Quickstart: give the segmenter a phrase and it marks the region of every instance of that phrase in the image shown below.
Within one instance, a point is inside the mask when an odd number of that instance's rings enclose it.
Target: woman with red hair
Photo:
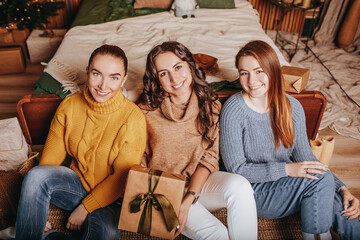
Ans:
[[[285,217],[297,212],[301,213],[303,239],[331,239],[330,227],[341,235],[341,239],[360,239],[360,221],[359,200],[353,196],[343,183],[330,171],[327,166],[319,162],[313,154],[309,145],[306,133],[305,115],[301,104],[294,98],[285,94],[283,86],[280,63],[274,50],[266,43],[262,41],[252,41],[245,45],[237,54],[235,63],[239,72],[240,80],[243,90],[230,98],[225,104],[222,110],[220,120],[220,150],[222,158],[228,171],[242,175],[249,180],[254,190],[254,195],[257,206],[258,217],[272,219]]]

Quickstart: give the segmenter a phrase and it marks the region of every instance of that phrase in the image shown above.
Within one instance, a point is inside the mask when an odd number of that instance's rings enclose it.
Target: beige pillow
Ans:
[[[155,8],[166,9],[170,9],[172,2],[172,0],[135,0],[134,7],[134,9],[147,8]]]

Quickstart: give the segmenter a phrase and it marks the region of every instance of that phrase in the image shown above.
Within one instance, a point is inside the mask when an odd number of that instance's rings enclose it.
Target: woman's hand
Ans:
[[[341,188],[339,192],[342,197],[343,201],[344,210],[341,212],[343,213],[342,216],[346,216],[350,217],[347,219],[349,220],[357,218],[360,220],[360,212],[359,199],[358,199],[353,195],[351,193],[345,186]]]
[[[206,181],[210,174],[210,171],[205,167],[199,164],[191,178],[189,186],[187,190],[190,191],[194,192],[199,193],[203,187]],[[183,230],[186,224],[188,218],[188,214],[191,206],[194,200],[194,196],[190,194],[186,194],[184,198],[180,207],[178,218],[180,223],[180,226],[175,233],[174,239],[175,238],[176,238]]]
[[[178,218],[180,223],[180,227],[176,230],[174,238],[176,238],[183,230],[186,224],[188,216],[189,210],[194,200],[194,196],[189,194],[187,194],[184,198],[180,207]]]
[[[67,223],[66,228],[70,230],[76,230],[80,231],[85,220],[88,214],[88,212],[82,203],[71,213]]]
[[[286,164],[286,174],[291,177],[302,177],[311,179],[315,180],[319,179],[317,177],[310,174],[310,173],[315,174],[324,174],[328,169],[329,171],[328,166],[325,165],[320,162],[316,161],[302,161],[304,162],[290,163]]]

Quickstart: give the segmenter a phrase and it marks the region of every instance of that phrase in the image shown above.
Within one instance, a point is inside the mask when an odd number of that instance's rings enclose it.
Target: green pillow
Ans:
[[[55,94],[59,95],[63,100],[68,94],[72,93],[69,91],[63,91],[63,87],[62,84],[55,79],[49,74],[45,72],[44,72],[37,81],[34,86],[35,90],[32,94]]]
[[[209,8],[224,9],[228,9],[235,8],[235,5],[234,0],[197,0],[197,2],[200,8]]]
[[[241,91],[242,89],[242,87],[240,83],[239,79],[237,79],[235,80],[230,82],[230,81],[225,80],[218,82],[214,82],[210,83],[211,86],[214,92],[219,92],[236,91]]]
[[[144,15],[166,11],[166,9],[156,9],[152,8],[140,9],[133,9],[133,0],[83,0],[80,6],[77,14],[71,26],[71,27],[83,25],[103,23],[120,19]]]

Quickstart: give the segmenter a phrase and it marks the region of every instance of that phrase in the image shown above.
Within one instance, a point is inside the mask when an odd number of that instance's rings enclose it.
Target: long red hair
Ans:
[[[286,96],[284,90],[284,81],[282,76],[280,63],[276,54],[272,47],[264,41],[256,40],[248,43],[242,48],[240,50],[236,56],[235,61],[236,68],[238,68],[239,59],[244,56],[251,56],[256,59],[263,70],[267,75],[269,79],[268,102],[268,106],[270,114],[271,125],[274,137],[275,145],[277,149],[280,145],[280,140],[286,148],[293,146],[294,142],[293,122],[292,119],[291,106],[289,100]]]

